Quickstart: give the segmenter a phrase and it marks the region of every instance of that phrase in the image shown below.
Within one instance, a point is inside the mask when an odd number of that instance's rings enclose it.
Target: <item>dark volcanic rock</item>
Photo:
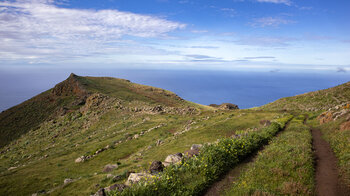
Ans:
[[[153,161],[151,165],[149,170],[150,170],[151,173],[155,173],[162,172],[164,168],[164,167],[161,161]]]

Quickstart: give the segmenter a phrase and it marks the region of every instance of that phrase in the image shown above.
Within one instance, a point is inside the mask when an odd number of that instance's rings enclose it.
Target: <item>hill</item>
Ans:
[[[268,110],[285,110],[292,111],[290,110],[309,111],[315,111],[328,110],[328,109],[339,105],[348,103],[350,100],[350,82],[349,82],[327,89],[311,92],[291,97],[285,97],[258,108]]]
[[[177,96],[177,95],[171,92],[161,89],[133,83],[127,80],[104,77],[83,77],[71,74],[66,80],[58,84],[53,88],[42,93],[18,105],[0,113],[0,148],[13,140],[19,138],[22,134],[26,133],[30,130],[38,129],[40,124],[48,120],[54,119],[58,116],[78,110],[83,106],[90,97],[90,102],[92,101],[90,96],[100,94],[108,97],[108,99],[113,98],[121,100],[125,102],[132,102],[137,105],[135,102],[146,102],[151,105],[160,105],[172,107],[183,107],[187,106],[200,107],[199,105],[190,103]]]

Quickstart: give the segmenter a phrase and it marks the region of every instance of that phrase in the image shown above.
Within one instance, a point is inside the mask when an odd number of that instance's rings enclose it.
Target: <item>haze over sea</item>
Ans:
[[[88,75],[93,76],[107,76],[128,79],[133,82],[161,88],[174,92],[186,100],[206,105],[213,103],[218,104],[228,102],[236,104],[241,108],[249,108],[263,105],[283,97],[292,96],[308,92],[332,87],[349,81],[350,77],[350,73],[326,72],[301,73],[285,72],[261,72],[229,71],[209,71],[177,70],[87,70],[51,71],[45,70],[39,71],[38,70],[31,72],[23,72],[19,71],[13,72],[0,72],[0,110],[3,111],[53,87],[56,84],[64,80],[69,76],[70,72],[84,76]]]

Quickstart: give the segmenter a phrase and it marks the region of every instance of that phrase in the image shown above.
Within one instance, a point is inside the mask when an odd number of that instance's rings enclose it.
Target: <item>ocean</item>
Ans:
[[[178,70],[93,70],[76,70],[52,71],[54,70],[3,72],[0,73],[0,111],[5,110],[26,100],[52,87],[69,76],[71,71],[78,75],[103,76],[117,77],[127,79],[133,82],[162,88],[174,92],[184,99],[197,103],[206,105],[211,104],[232,103],[236,104],[242,109],[260,106],[284,97],[292,96],[308,92],[332,87],[350,81],[350,73],[324,72],[307,73],[277,72],[209,71]]]

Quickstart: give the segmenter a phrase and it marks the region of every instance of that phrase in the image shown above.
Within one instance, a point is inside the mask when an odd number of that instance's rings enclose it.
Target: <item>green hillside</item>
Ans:
[[[0,193],[4,195],[92,195],[101,190],[108,192],[111,187],[125,187],[130,173],[140,173],[151,178],[127,188],[122,192],[114,190],[108,193],[114,195],[184,195],[201,195],[225,174],[237,166],[249,169],[240,176],[238,189],[230,182],[227,193],[236,194],[238,190],[246,193],[267,194],[286,192],[295,194],[307,187],[306,195],[312,195],[317,184],[313,179],[314,171],[310,129],[317,126],[325,135],[339,159],[340,172],[347,183],[350,179],[349,164],[350,147],[348,141],[350,124],[347,124],[350,118],[349,101],[349,83],[333,88],[293,97],[285,98],[259,108],[240,110],[233,104],[225,104],[236,107],[211,107],[188,102],[171,92],[157,88],[133,83],[127,80],[105,77],[82,77],[71,74],[68,79],[58,84],[53,88],[21,104],[1,113],[0,184]],[[177,153],[184,153],[180,161],[165,168],[163,172],[150,174],[150,164],[155,161],[161,161],[166,165],[165,159]],[[245,166],[245,159],[257,154],[257,163]],[[254,173],[261,173],[261,177],[271,184],[255,180]],[[298,158],[288,168],[283,165],[294,157]],[[319,116],[321,112],[312,110],[326,110],[330,113]],[[290,140],[294,137],[300,137],[304,140]],[[270,166],[268,172],[263,169],[266,165]],[[292,150],[303,147],[304,151]],[[283,154],[289,154],[283,160]],[[255,182],[247,186],[248,181]]]
[[[350,101],[350,82],[331,88],[307,93],[291,97],[282,98],[278,100],[263,106],[259,109],[272,110],[290,110],[309,111],[313,111],[326,110],[333,107]]]

